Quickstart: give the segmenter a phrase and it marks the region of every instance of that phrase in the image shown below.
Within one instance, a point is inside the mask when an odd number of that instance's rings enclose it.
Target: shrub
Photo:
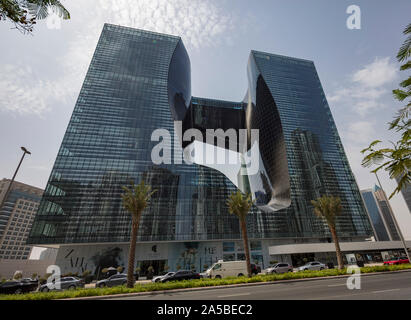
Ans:
[[[22,272],[15,272],[14,277],[13,275],[13,279],[17,280],[22,279],[23,275]]]

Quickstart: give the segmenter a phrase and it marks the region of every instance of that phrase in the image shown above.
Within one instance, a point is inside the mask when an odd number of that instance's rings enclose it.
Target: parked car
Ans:
[[[395,257],[390,259],[386,261],[384,261],[384,265],[392,265],[405,264],[410,263],[408,258],[404,256],[402,257]]]
[[[112,287],[116,286],[125,285],[127,282],[127,274],[115,274],[117,275],[113,275],[106,279],[101,280],[96,283],[96,287]]]
[[[293,266],[288,263],[287,263],[279,262],[281,263],[277,263],[265,269],[264,273],[269,274],[279,273],[283,273],[292,272],[293,270]]]
[[[199,279],[201,278],[199,273],[189,270],[181,270],[169,275],[162,278],[161,278],[160,282],[178,281],[183,280]]]
[[[53,290],[63,290],[68,289],[70,290],[78,288],[84,288],[85,283],[83,279],[80,279],[76,277],[64,277],[59,280],[60,281],[55,281],[51,283],[47,283],[40,286],[39,291],[46,292]]]
[[[160,282],[161,279],[167,276],[173,275],[176,272],[163,272],[163,273],[157,276],[153,277],[152,282]]]
[[[313,262],[308,262],[308,263],[298,268],[298,271],[313,270],[322,270],[326,268],[326,265],[320,262],[316,261],[311,261]]]
[[[38,281],[26,278],[27,279],[22,279],[21,281],[15,280],[11,281],[7,281],[1,284],[0,285],[0,294],[16,294],[25,293],[29,292],[36,291],[38,287]]]

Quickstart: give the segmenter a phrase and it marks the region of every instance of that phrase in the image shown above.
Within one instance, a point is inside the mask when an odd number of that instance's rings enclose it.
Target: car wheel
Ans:
[[[41,289],[41,292],[48,292],[49,290],[49,288],[47,287],[45,287]]]
[[[76,289],[76,286],[72,285],[71,284],[68,288],[68,290],[72,290]]]
[[[17,289],[16,289],[14,293],[17,294],[22,294],[22,290],[23,289],[19,288]]]
[[[99,283],[99,288],[103,288],[107,286],[105,283],[101,283],[100,285]]]
[[[239,273],[238,276],[239,277],[241,277],[245,275],[243,273]]]
[[[216,279],[221,279],[221,276],[220,275],[216,275],[215,278]]]
[[[127,281],[123,281],[122,284],[122,285],[126,285],[127,283]]]
[[[321,267],[320,270],[323,270],[325,268]]]
[[[273,271],[272,269],[271,274],[276,274],[277,273],[274,269]]]

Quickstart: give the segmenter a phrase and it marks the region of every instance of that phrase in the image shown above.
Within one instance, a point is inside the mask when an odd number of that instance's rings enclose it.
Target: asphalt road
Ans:
[[[164,293],[140,296],[133,296],[117,298],[112,298],[112,300],[218,300],[283,300],[358,300],[366,299],[375,300],[389,300],[394,299],[411,300],[411,272],[401,272],[397,273],[368,275],[361,277],[361,289],[348,290],[347,285],[347,278],[303,281],[299,282],[279,283],[274,284],[253,286],[222,289],[210,289],[186,292]]]

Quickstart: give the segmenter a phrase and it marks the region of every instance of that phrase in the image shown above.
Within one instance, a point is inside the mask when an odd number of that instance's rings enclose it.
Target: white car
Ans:
[[[166,272],[168,273],[164,273],[161,275],[153,277],[152,282],[161,282],[161,279],[167,276],[173,275],[176,272]]]
[[[298,271],[313,270],[321,270],[326,269],[326,265],[322,263],[317,261],[312,261],[314,262],[309,262],[306,264],[298,268]]]
[[[277,263],[271,266],[264,270],[264,273],[267,274],[282,273],[293,272],[293,266],[287,263],[284,263],[280,262],[282,263]]]

